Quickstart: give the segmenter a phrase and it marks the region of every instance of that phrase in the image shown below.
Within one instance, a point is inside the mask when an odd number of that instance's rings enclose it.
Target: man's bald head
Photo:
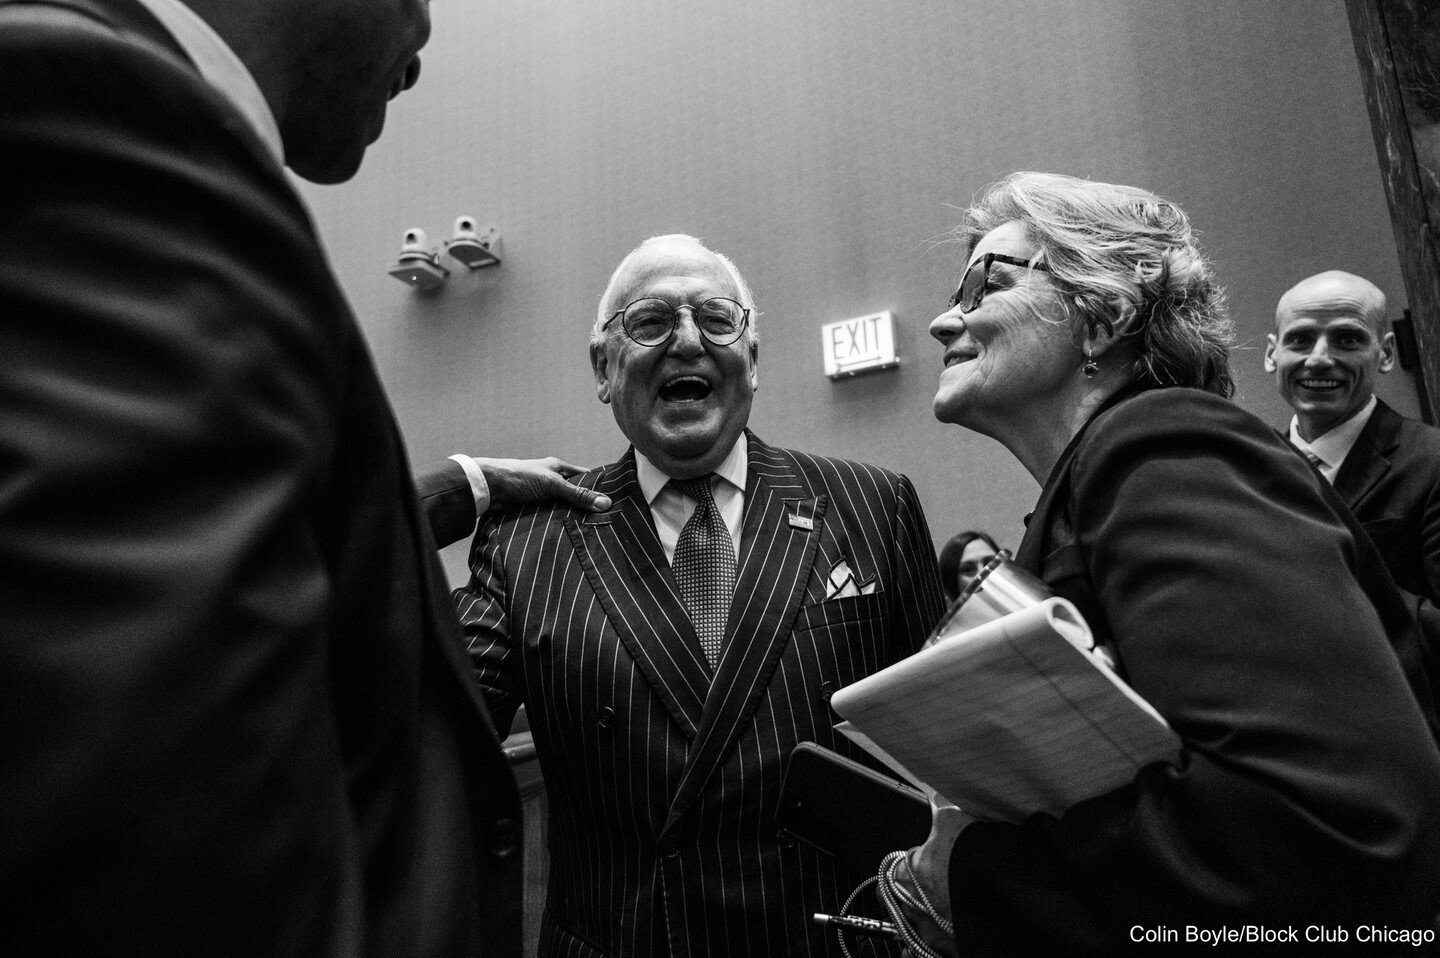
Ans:
[[[1306,278],[1293,286],[1281,297],[1276,309],[1276,332],[1280,331],[1285,320],[1299,312],[1314,314],[1320,312],[1341,312],[1364,317],[1378,336],[1383,334],[1387,301],[1383,292],[1374,284],[1365,278],[1339,270],[1329,270]]]

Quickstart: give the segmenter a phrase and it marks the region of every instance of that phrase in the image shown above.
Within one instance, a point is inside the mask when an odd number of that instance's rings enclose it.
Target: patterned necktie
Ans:
[[[727,617],[736,579],[736,558],[729,532],[711,493],[711,474],[691,479],[672,479],[669,484],[699,504],[682,529],[676,546],[672,568],[682,599],[697,633],[704,653],[712,668],[716,665],[724,638]]]

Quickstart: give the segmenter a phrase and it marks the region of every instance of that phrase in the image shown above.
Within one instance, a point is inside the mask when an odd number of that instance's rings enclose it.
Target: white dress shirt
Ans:
[[[1318,466],[1323,476],[1333,484],[1336,475],[1377,406],[1377,399],[1373,394],[1366,405],[1357,413],[1309,443],[1299,436],[1298,417],[1292,416],[1289,433],[1289,441],[1299,450],[1310,453],[1320,460]]]
[[[636,450],[637,478],[654,520],[657,533],[668,561],[672,563],[681,530],[697,507],[697,502],[667,484],[672,479]],[[711,480],[712,495],[728,530],[738,563],[748,457],[747,440],[743,432],[731,451],[716,469]]]

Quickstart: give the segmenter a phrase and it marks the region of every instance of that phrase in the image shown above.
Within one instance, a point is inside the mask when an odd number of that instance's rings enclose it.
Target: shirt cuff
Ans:
[[[490,492],[483,471],[474,458],[460,453],[447,457],[458,464],[466,474],[474,499],[476,520],[482,518],[488,509],[490,502]]]

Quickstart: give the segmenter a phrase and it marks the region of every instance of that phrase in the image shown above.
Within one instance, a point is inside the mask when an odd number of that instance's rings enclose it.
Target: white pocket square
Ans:
[[[846,560],[841,559],[829,573],[828,582],[827,600],[875,593],[878,580],[873,580],[863,585],[857,581]]]

